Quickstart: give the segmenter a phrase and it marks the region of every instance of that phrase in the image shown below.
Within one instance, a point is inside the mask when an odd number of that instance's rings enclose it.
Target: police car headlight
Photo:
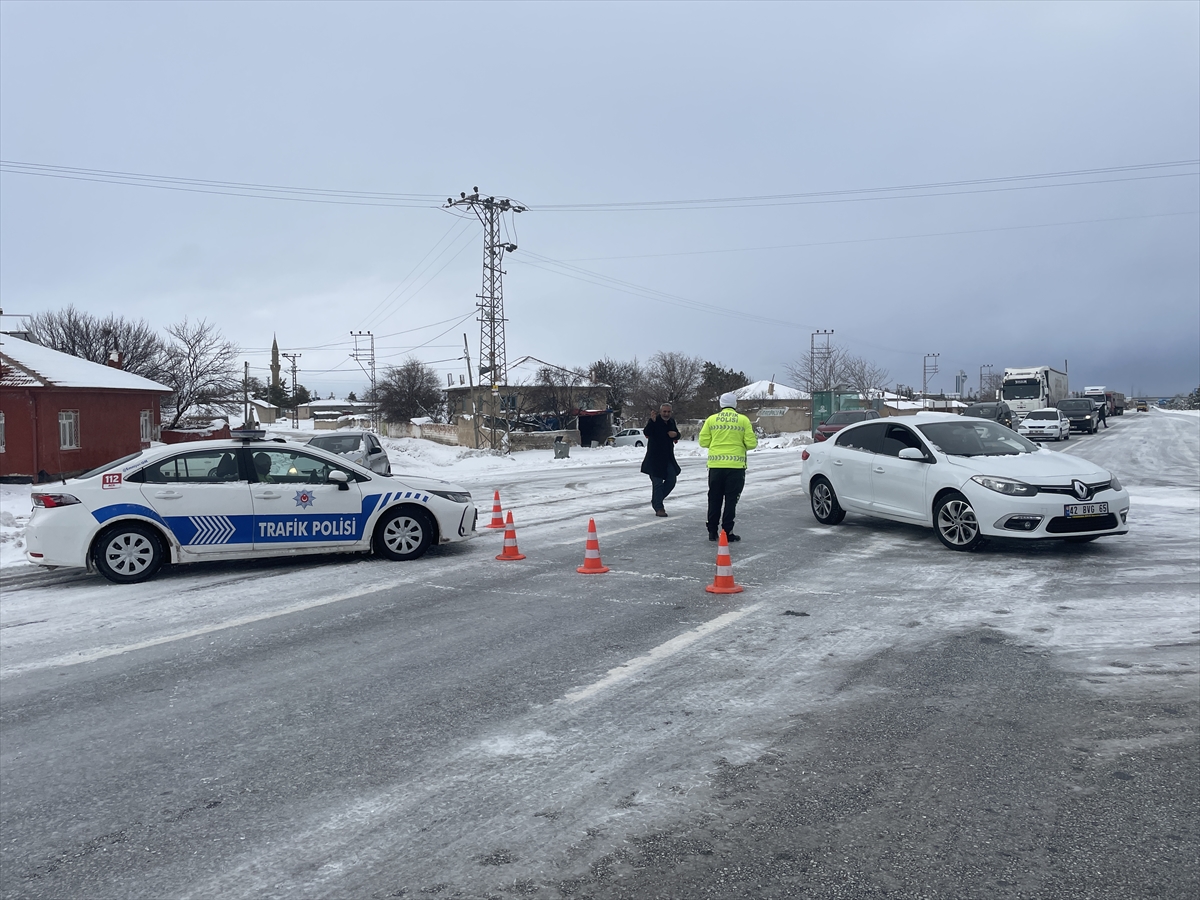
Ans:
[[[456,503],[469,503],[471,500],[471,495],[467,492],[439,491],[429,491],[430,493]]]
[[[1038,492],[1037,486],[1011,479],[977,475],[972,477],[972,481],[993,491],[1012,496],[1035,496]]]

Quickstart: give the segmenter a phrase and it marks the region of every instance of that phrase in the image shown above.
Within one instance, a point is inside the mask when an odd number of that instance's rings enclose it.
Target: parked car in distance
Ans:
[[[820,424],[814,436],[814,440],[818,442],[825,441],[832,435],[849,425],[873,419],[879,419],[880,415],[876,410],[868,409],[860,410],[845,410],[833,413],[830,417]]]
[[[1047,440],[1070,440],[1070,419],[1060,410],[1056,408],[1043,409],[1031,411],[1016,429],[1017,433],[1034,441]]]
[[[614,446],[625,446],[644,447],[646,442],[642,429],[636,428],[626,428],[617,432],[613,439]]]
[[[377,436],[371,432],[359,431],[339,431],[326,435],[319,435],[309,440],[307,445],[346,457],[350,461],[380,474],[391,475],[390,461]]]
[[[971,404],[964,410],[963,415],[979,418],[989,419],[1012,429],[1015,419],[1014,415],[1008,404],[1002,401],[994,402],[979,402]]]
[[[1070,398],[1058,402],[1057,408],[1068,416],[1071,427],[1084,433],[1096,433],[1101,420],[1098,406],[1093,400],[1086,398]]]
[[[997,423],[945,413],[923,413],[916,416],[855,424],[824,443],[810,445],[802,451],[803,479],[814,517],[822,524],[836,526],[850,512],[933,528],[940,541],[949,549],[973,551],[991,537],[1030,540],[1062,539],[1080,542],[1128,532],[1129,495],[1112,473],[1090,461],[1045,449]]]
[[[1144,400],[1138,400],[1136,404],[1136,408],[1137,412],[1148,412],[1148,403]]]

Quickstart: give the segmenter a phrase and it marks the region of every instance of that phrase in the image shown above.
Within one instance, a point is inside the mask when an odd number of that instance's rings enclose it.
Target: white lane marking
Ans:
[[[669,640],[645,654],[609,671],[607,675],[590,685],[568,693],[563,698],[566,703],[573,704],[589,698],[614,685],[633,676],[652,665],[667,659],[699,640],[729,625],[760,607],[760,602],[747,607],[724,614],[698,627]]]
[[[0,669],[0,678],[9,678],[36,670],[83,664],[114,656],[201,636],[311,609],[378,592],[401,584],[401,580],[380,582],[351,591],[292,605],[271,611],[224,621],[203,627],[120,646],[100,648]]]
[[[606,536],[610,536],[633,530],[649,527],[653,527],[662,524],[655,519],[655,520],[615,529],[608,529],[600,530],[598,525],[598,539]],[[546,546],[553,547],[573,545],[580,542],[577,540],[573,540],[544,545]],[[586,540],[586,528],[582,533]]]

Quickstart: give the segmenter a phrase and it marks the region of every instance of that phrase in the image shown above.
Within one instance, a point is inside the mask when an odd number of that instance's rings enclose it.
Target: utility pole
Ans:
[[[244,395],[243,422],[242,428],[250,428],[249,381],[249,362],[244,360],[243,393]]]
[[[934,375],[938,373],[938,364],[937,360],[940,355],[939,353],[925,354],[923,366],[922,393],[922,405],[924,409],[924,401],[928,393],[928,384],[930,376]]]
[[[299,353],[281,353],[280,355],[290,361],[291,365],[292,420],[292,428],[298,430],[299,415],[298,414],[298,404],[296,403],[297,377],[298,366],[296,361],[303,355]]]
[[[467,334],[464,332],[464,357],[466,364],[471,403],[471,410],[474,438],[474,448],[479,450],[480,438],[478,408],[475,395],[475,390],[471,365],[471,360],[467,338]]]
[[[831,390],[832,374],[831,370],[832,350],[830,343],[830,336],[835,332],[832,330],[818,330],[810,335],[810,393],[818,388],[825,390]]]
[[[481,327],[480,350],[478,367],[482,388],[485,374],[492,387],[492,417],[489,444],[494,449],[501,445],[502,438],[497,435],[496,420],[500,411],[500,387],[507,384],[507,372],[502,277],[504,273],[501,267],[504,253],[517,251],[516,243],[500,241],[501,214],[506,213],[521,213],[526,208],[508,198],[481,196],[477,185],[471,194],[460,192],[460,199],[448,198],[446,208],[468,207],[479,219],[484,228],[483,282],[481,294],[477,295]]]
[[[373,333],[369,331],[350,332],[354,340],[355,347],[351,355],[368,376],[370,385],[371,419],[372,429],[378,433],[380,426],[378,408],[375,350]]]

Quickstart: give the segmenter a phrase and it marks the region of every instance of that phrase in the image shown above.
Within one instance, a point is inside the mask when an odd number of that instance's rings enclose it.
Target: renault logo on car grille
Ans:
[[[1071,486],[1073,494],[1080,500],[1086,500],[1090,499],[1092,492],[1091,488],[1081,481],[1076,479],[1072,481]]]

